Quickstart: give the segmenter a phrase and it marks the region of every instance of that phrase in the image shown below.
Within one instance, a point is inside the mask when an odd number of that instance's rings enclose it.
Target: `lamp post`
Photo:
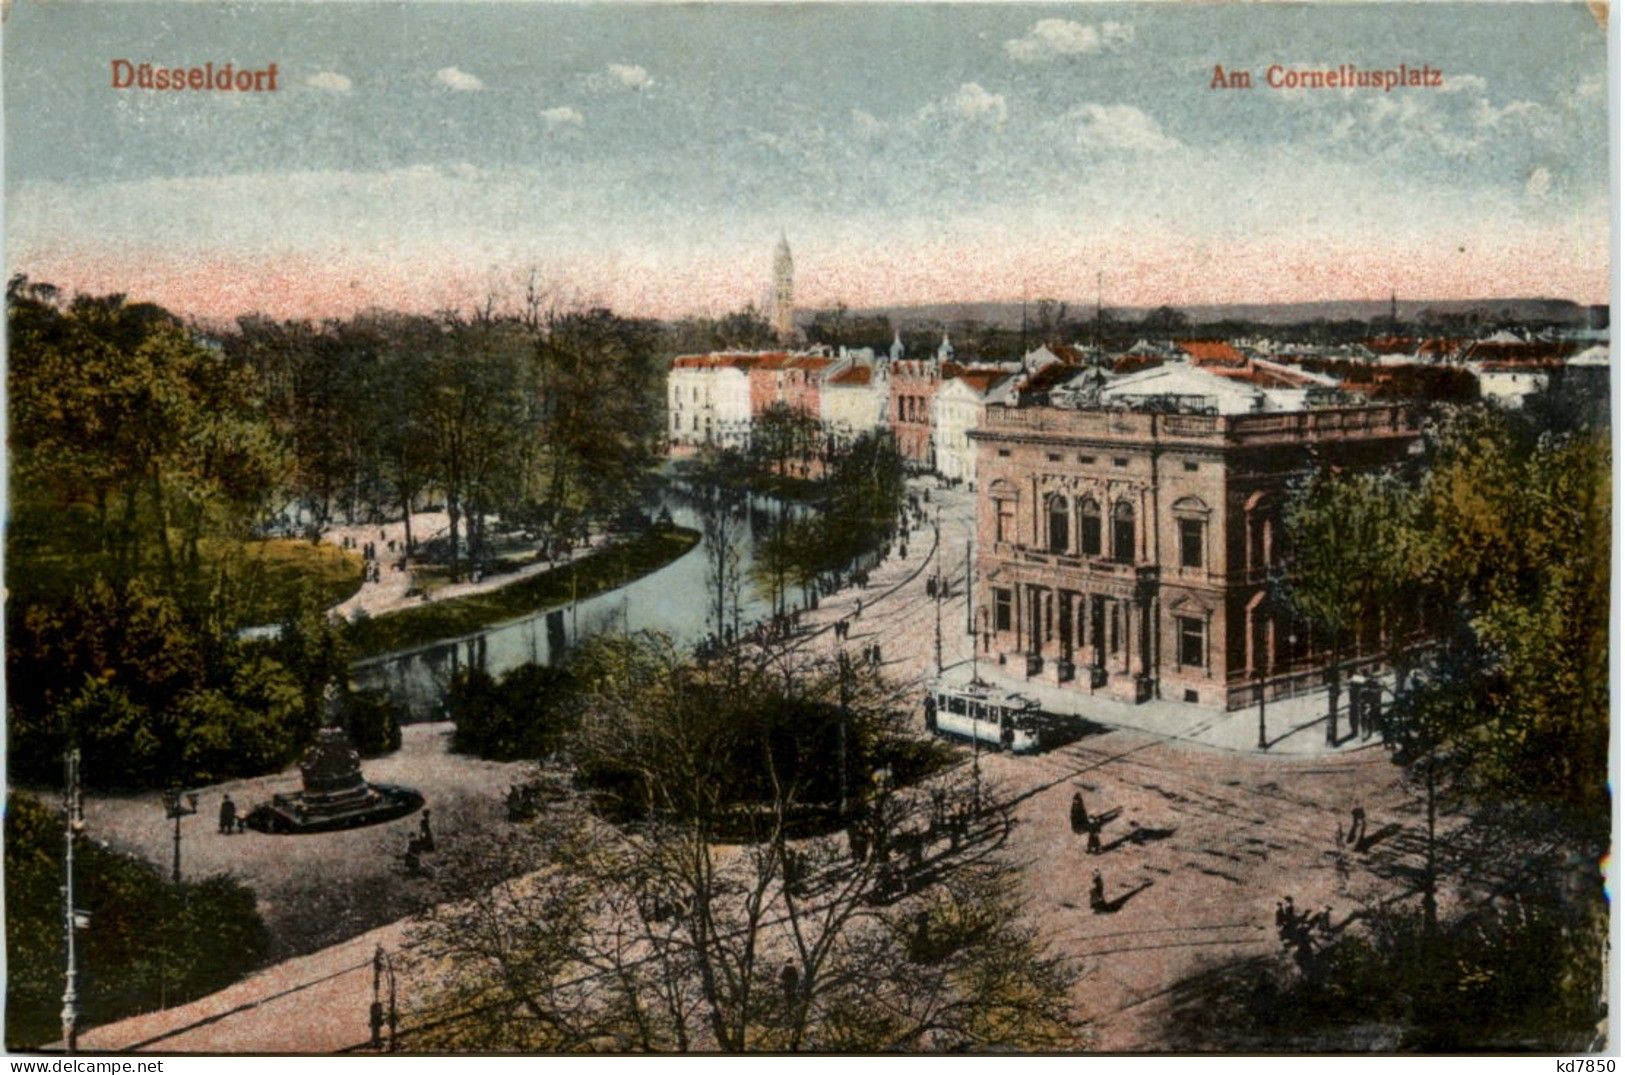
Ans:
[[[1255,667],[1255,673],[1258,707],[1258,749],[1262,751],[1268,749],[1268,742],[1266,736],[1265,713],[1265,685],[1264,672],[1261,667]]]
[[[77,835],[83,828],[79,767],[80,753],[76,747],[66,753],[64,799],[65,810],[64,881],[63,889],[66,960],[61,1020],[65,1052],[72,1053],[77,1050],[77,1035],[80,1010],[77,983],[76,933],[79,925],[74,892],[74,856]]]
[[[172,883],[178,886],[181,882],[181,818],[197,814],[199,797],[195,792],[185,793],[184,797],[179,789],[171,789],[163,793],[166,817],[174,821],[173,845]]]
[[[180,819],[198,813],[198,795],[194,792],[182,793],[177,787],[163,792],[165,816],[174,822],[173,840],[172,883],[178,894],[181,883],[181,830]],[[167,1008],[167,950],[168,944],[167,939],[160,946],[160,1009]]]

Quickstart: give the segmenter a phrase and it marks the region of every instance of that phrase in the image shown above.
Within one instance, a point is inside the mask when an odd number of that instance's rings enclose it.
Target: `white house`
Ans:
[[[1021,383],[1021,377],[1013,371],[998,369],[968,369],[944,379],[933,400],[933,422],[932,437],[938,474],[952,481],[962,481],[974,489],[976,473],[976,455],[968,436],[969,431],[982,424],[988,405],[1009,403]]]
[[[668,376],[668,399],[667,435],[673,448],[692,447],[709,444],[727,447],[743,447],[748,441],[751,422],[749,372],[754,356],[743,353],[717,354],[681,356],[673,360]]]
[[[839,444],[880,427],[885,419],[886,389],[882,378],[878,377],[874,362],[861,355],[835,371],[823,382],[820,413],[823,424],[831,437]]]

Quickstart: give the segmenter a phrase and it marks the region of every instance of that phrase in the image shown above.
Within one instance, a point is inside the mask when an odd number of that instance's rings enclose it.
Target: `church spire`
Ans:
[[[781,227],[780,239],[775,250],[773,265],[772,307],[771,316],[773,327],[781,342],[789,343],[794,335],[793,262],[787,237]]]

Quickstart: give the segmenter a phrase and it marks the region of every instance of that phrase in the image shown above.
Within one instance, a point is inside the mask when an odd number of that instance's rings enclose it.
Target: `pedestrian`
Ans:
[[[860,618],[863,610],[863,603],[861,597],[859,597],[856,602],[856,606],[854,612],[853,619]]]
[[[426,807],[422,813],[419,827],[420,843],[424,852],[434,852],[435,846],[430,823],[431,811]]]
[[[1347,842],[1358,849],[1360,844],[1366,839],[1366,818],[1363,806],[1356,805],[1352,810],[1350,827]]]
[[[1103,880],[1100,872],[1095,870],[1092,878],[1089,897],[1091,910],[1097,913],[1103,911],[1106,905]]]
[[[247,830],[248,815],[246,813],[238,815],[237,820],[237,834],[245,834]]]
[[[780,979],[786,1004],[794,1004],[799,990],[799,976],[794,964],[793,960],[786,958],[780,973]]]
[[[218,831],[223,834],[229,834],[235,831],[236,825],[236,808],[231,796],[226,794],[219,809],[219,818]]]
[[[403,857],[403,863],[408,877],[420,877],[423,873],[418,852],[418,845],[416,839],[410,839]]]
[[[1073,835],[1082,835],[1090,826],[1090,820],[1087,810],[1080,792],[1075,792],[1071,802],[1070,811],[1070,822]]]
[[[1096,821],[1087,826],[1087,838],[1086,853],[1090,855],[1098,855],[1102,853],[1102,848],[1100,838],[1100,823]]]
[[[881,647],[879,643],[874,644],[874,663],[878,666],[883,664],[883,660]]]

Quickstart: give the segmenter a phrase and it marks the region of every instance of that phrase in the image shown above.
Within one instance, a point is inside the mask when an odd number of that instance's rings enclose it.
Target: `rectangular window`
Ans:
[[[1127,467],[1128,463],[1128,459],[1125,457],[1114,457],[1113,461],[1113,465],[1120,468]]]
[[[1203,546],[1205,523],[1198,519],[1180,519],[1178,523],[1180,544],[1180,563],[1183,568],[1200,568],[1204,565]]]
[[[1010,450],[1008,449],[1000,448],[997,453],[1000,458],[1010,457]]]
[[[1186,667],[1205,667],[1206,646],[1204,620],[1192,617],[1178,617],[1179,657],[1180,665]]]
[[[1012,595],[1010,589],[996,588],[994,592],[994,629],[1001,632],[1010,631],[1013,619],[1012,606]]]
[[[1187,460],[1183,464],[1183,469],[1187,472],[1197,472],[1199,469],[1199,464],[1196,462]]]
[[[1078,463],[1087,465],[1095,463],[1095,456],[1091,455],[1083,455],[1081,454],[1077,456]]]
[[[1050,462],[1059,462],[1061,457],[1058,453],[1046,453],[1046,459]]]
[[[1003,499],[995,501],[996,519],[996,541],[1005,542],[1013,540],[1015,525],[1015,506],[1013,501]]]

